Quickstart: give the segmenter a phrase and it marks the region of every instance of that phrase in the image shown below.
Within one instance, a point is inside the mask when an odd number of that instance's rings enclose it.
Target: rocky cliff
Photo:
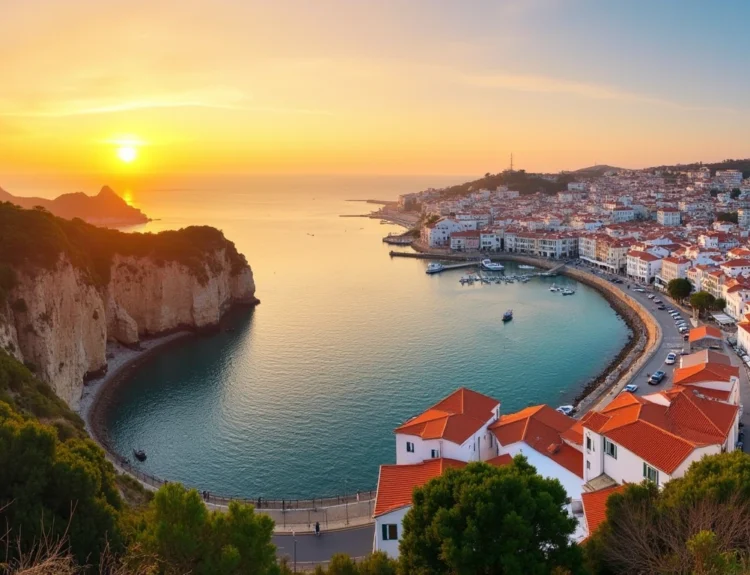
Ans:
[[[85,379],[107,369],[106,342],[113,340],[136,347],[141,337],[182,329],[202,330],[217,325],[223,313],[234,304],[257,304],[252,272],[245,259],[217,229],[197,227],[159,234],[125,234],[56,218],[50,214],[7,207],[0,210],[0,346],[28,365],[72,407],[77,408]]]

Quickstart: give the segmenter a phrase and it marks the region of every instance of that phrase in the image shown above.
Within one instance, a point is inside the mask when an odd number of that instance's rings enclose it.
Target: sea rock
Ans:
[[[105,286],[95,286],[63,257],[53,270],[36,269],[18,274],[18,283],[10,292],[4,313],[0,313],[0,346],[25,363],[74,409],[78,407],[84,382],[89,377],[104,373],[107,367],[106,344],[108,339],[133,347],[138,346],[140,337],[183,329],[206,329],[217,326],[222,315],[234,304],[257,304],[252,272],[249,266],[234,270],[225,250],[217,250],[205,263],[203,275],[175,262],[159,262],[146,257],[114,256],[109,281]]]

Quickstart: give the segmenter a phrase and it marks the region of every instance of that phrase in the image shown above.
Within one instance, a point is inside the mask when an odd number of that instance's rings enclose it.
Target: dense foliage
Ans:
[[[737,224],[738,222],[738,214],[737,210],[732,212],[718,212],[715,218],[719,221],[727,222]]]
[[[567,495],[559,481],[542,477],[519,455],[511,465],[500,467],[474,462],[461,469],[449,469],[441,476],[414,490],[413,505],[403,520],[403,535],[400,545],[400,563],[402,572],[412,575],[457,575],[481,573],[526,575],[548,573],[556,569],[566,569],[573,573],[581,572],[582,559],[579,548],[569,540],[576,527],[576,521],[567,514],[565,507]]]
[[[685,278],[675,278],[677,279],[670,280],[667,286],[668,294],[674,299],[680,301],[689,296],[692,291],[692,284]]]
[[[739,451],[706,457],[693,464],[683,478],[671,480],[661,490],[653,484],[629,485],[623,492],[610,496],[607,505],[607,519],[590,539],[585,547],[591,573],[625,573],[686,574],[699,573],[723,575],[747,573],[750,548],[750,456]]]
[[[690,303],[692,307],[696,309],[701,313],[707,310],[712,309],[715,304],[716,300],[714,296],[707,292],[703,291],[700,291],[695,293],[690,296]]]
[[[124,256],[149,257],[160,265],[174,261],[186,266],[202,283],[208,280],[207,266],[213,273],[220,264],[212,255],[218,250],[225,249],[234,273],[238,273],[246,264],[245,257],[238,253],[233,243],[227,240],[219,230],[206,226],[192,226],[176,231],[166,231],[155,234],[124,233],[120,231],[93,226],[79,219],[67,220],[55,216],[43,209],[26,210],[7,202],[0,204],[0,296],[13,283],[12,270],[26,267],[50,269],[56,265],[61,255],[65,255],[73,265],[84,271],[92,284],[103,285],[109,281],[112,259],[117,254]]]
[[[575,181],[575,176],[568,174],[559,176],[553,181],[541,177],[533,174],[527,174],[524,170],[512,171],[506,171],[496,174],[487,174],[482,178],[446,188],[442,194],[445,198],[465,196],[472,191],[483,189],[495,190],[499,186],[506,185],[509,189],[518,191],[522,195],[527,195],[539,192],[547,194],[553,194],[566,189],[568,183]]]
[[[396,575],[399,573],[398,564],[395,560],[391,559],[383,551],[378,551],[373,553],[360,562],[356,562],[348,556],[344,554],[337,554],[332,557],[326,569],[319,565],[315,571],[315,575]]]
[[[7,528],[6,537],[19,543],[9,547],[10,560],[20,554],[31,551],[36,542],[46,537],[56,539],[67,538],[71,551],[79,564],[86,564],[91,557],[98,558],[107,547],[116,551],[122,548],[123,542],[119,526],[119,516],[122,502],[115,486],[114,469],[106,460],[102,451],[92,441],[73,438],[60,443],[53,428],[43,425],[16,412],[6,403],[0,401],[0,516],[0,520]]]

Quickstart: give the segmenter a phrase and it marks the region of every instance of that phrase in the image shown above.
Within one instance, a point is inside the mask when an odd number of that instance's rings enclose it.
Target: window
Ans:
[[[617,446],[606,438],[603,438],[604,446],[604,452],[608,455],[614,459],[617,459]]]
[[[644,478],[658,485],[659,481],[659,475],[658,471],[644,462],[643,467],[643,474]]]
[[[434,458],[438,458],[439,456],[439,450],[433,449],[431,451],[431,457]]]
[[[592,445],[592,441],[590,436],[587,436],[586,439],[586,447],[587,451],[591,451]]]
[[[409,453],[413,453],[414,451],[414,443],[410,442],[407,442],[406,445],[406,451]]]
[[[588,460],[586,460],[586,468],[590,470],[591,466],[590,461]]]
[[[382,524],[382,537],[384,541],[394,540],[398,539],[398,524]]]

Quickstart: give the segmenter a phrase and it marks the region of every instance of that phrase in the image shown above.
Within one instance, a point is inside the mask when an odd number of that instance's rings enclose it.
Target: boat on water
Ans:
[[[554,284],[549,288],[550,293],[551,292],[559,292],[560,290],[561,289]]]
[[[575,293],[575,291],[568,288],[565,288],[561,290],[562,295],[566,296],[569,295],[574,295]]]
[[[502,264],[494,262],[487,258],[481,261],[481,266],[485,269],[489,271],[503,271],[504,267]]]
[[[434,274],[443,271],[444,267],[442,264],[433,262],[428,264],[426,271],[427,274]]]
[[[507,322],[512,320],[513,318],[513,311],[510,309],[503,314],[502,319],[503,322]]]
[[[535,269],[535,267],[530,265],[528,265],[522,264],[517,267],[520,269]]]
[[[147,458],[145,451],[133,449],[133,452],[134,456],[137,460],[142,462],[146,460]]]

